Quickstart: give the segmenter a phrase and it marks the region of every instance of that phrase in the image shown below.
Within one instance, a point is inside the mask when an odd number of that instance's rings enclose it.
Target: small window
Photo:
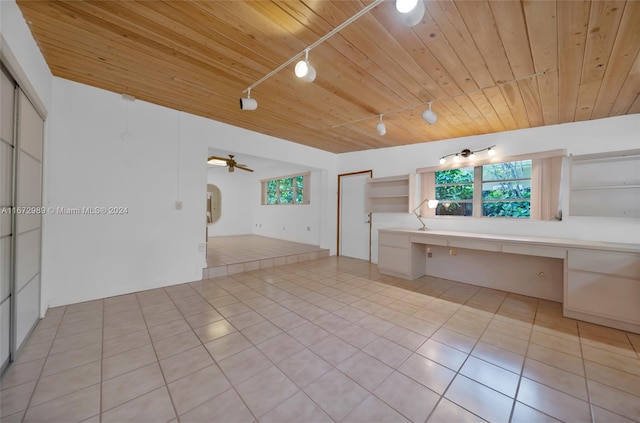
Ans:
[[[436,215],[448,215],[469,216],[473,215],[474,172],[473,167],[462,168],[439,171],[435,172],[436,186],[435,184],[436,198],[439,202],[436,210]]]
[[[261,181],[262,189],[262,205],[291,204],[310,204],[308,183],[309,181],[309,174],[302,174]]]
[[[531,214],[531,176],[532,160],[527,160],[491,164],[482,166],[482,215],[488,217],[502,217],[529,218]]]

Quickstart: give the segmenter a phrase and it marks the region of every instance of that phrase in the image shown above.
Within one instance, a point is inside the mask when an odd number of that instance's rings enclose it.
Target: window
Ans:
[[[435,216],[498,217],[543,220],[562,220],[561,181],[566,155],[566,150],[554,150],[502,158],[503,162],[496,162],[495,158],[465,163],[466,167],[453,168],[438,166],[416,169],[421,176],[421,198],[436,199],[440,202],[434,210],[422,205],[420,212],[424,217]]]
[[[531,214],[531,178],[532,160],[527,160],[491,164],[482,166],[482,215],[489,217],[508,217],[529,218]]]
[[[309,193],[309,179],[310,173],[282,177],[274,179],[264,180],[261,181],[262,189],[262,205],[291,204],[310,204]]]
[[[474,167],[467,167],[465,168],[453,169],[436,172],[436,198],[439,202],[436,211],[436,215],[452,215],[473,216],[474,171]]]
[[[474,192],[481,191],[481,203],[482,216],[489,217],[515,217],[526,218],[530,217],[531,179],[532,160],[522,160],[439,171],[435,172],[435,194],[439,203],[436,209],[436,215],[474,216]]]

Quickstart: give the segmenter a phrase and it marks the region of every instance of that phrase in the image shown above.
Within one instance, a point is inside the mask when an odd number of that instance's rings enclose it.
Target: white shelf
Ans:
[[[408,213],[411,211],[414,195],[414,186],[415,174],[403,175],[368,179],[366,189],[366,203],[368,212],[385,213]]]
[[[573,216],[627,217],[640,218],[640,149],[571,157],[570,209],[569,214]]]

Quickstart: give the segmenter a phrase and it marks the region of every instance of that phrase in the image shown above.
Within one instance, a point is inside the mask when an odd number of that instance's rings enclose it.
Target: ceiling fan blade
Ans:
[[[247,165],[242,165],[236,164],[235,167],[239,169],[251,172],[255,172],[253,170],[247,167],[244,167]]]
[[[229,160],[229,158],[225,158],[216,156],[211,156],[206,160],[218,160],[225,161],[225,162]]]

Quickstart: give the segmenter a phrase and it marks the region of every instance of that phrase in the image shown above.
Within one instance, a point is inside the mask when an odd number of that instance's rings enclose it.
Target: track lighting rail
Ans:
[[[308,54],[309,51],[318,46],[331,37],[352,23],[384,1],[385,0],[375,0],[370,4],[368,5],[353,16],[310,45],[295,55],[275,69],[270,72],[255,82],[242,92],[245,93],[261,84],[291,64],[303,55]]]
[[[486,89],[497,87],[511,83],[544,75],[550,72],[548,71],[544,71],[517,78],[508,81],[497,83],[496,86],[479,88],[454,95],[440,98],[414,105],[392,110],[382,113],[384,116],[392,114],[395,114],[411,110],[433,103],[440,102],[480,92]],[[374,114],[376,115],[371,115],[361,118],[329,127],[333,129],[357,123],[378,117],[381,114]]]

